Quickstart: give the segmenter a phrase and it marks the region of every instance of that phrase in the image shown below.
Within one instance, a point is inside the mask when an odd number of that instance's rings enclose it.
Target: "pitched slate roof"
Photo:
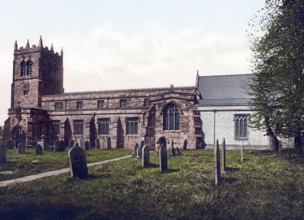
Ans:
[[[249,101],[250,101],[251,97],[248,93],[249,89],[249,84],[252,78],[253,78],[253,74],[243,74],[239,75],[228,75],[206,76],[199,76],[199,90],[203,98],[199,103],[202,106],[235,105],[248,105]]]

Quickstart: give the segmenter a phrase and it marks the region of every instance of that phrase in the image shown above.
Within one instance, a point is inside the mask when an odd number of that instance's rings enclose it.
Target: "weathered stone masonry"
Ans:
[[[45,135],[52,145],[56,140],[64,140],[67,147],[70,140],[76,141],[80,136],[88,140],[93,148],[97,137],[103,148],[132,148],[143,140],[146,144],[150,145],[152,149],[156,147],[160,139],[165,140],[169,143],[173,140],[176,146],[182,146],[186,139],[189,148],[199,148],[202,144],[202,127],[197,104],[200,97],[198,90],[198,85],[190,87],[177,87],[171,86],[167,88],[138,89],[71,93],[64,93],[63,84],[63,51],[59,54],[54,52],[53,47],[49,49],[44,46],[41,38],[38,46],[29,47],[29,42],[25,48],[19,48],[15,43],[11,107],[8,112],[8,118],[5,123],[4,140],[13,140],[15,145],[21,142],[26,142],[27,147],[31,147],[34,141]]]

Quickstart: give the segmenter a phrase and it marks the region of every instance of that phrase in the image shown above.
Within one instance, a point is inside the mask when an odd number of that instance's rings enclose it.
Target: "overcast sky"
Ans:
[[[0,25],[1,29],[0,42],[0,90],[1,94],[0,117],[0,126],[7,117],[7,111],[10,106],[10,87],[12,80],[13,45],[16,39],[19,46],[25,46],[28,38],[31,44],[38,44],[40,35],[42,34],[44,45],[50,47],[53,43],[55,52],[60,52],[62,46],[64,51],[64,87],[66,92],[137,88],[167,87],[171,84],[178,86],[191,86],[195,84],[196,70],[201,75],[241,74],[251,72],[250,55],[250,44],[246,32],[248,28],[248,23],[253,16],[264,4],[265,0],[117,0],[15,0],[11,1],[0,0]]]

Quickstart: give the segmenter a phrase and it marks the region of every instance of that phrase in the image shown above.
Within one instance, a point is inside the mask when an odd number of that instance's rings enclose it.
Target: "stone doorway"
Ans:
[[[13,131],[14,145],[16,149],[20,143],[23,143],[26,147],[26,135],[24,130],[21,126],[17,126]]]
[[[65,122],[64,123],[64,142],[66,147],[69,146],[69,142],[72,138],[72,132],[70,122],[68,118],[67,118]]]

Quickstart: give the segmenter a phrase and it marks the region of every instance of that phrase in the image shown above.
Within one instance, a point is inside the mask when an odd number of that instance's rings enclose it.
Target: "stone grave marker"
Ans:
[[[220,156],[219,147],[219,143],[217,139],[216,145],[214,147],[214,153],[215,169],[215,184],[217,187],[220,183],[221,179],[220,161]]]
[[[111,149],[112,148],[111,143],[111,138],[109,137],[107,137],[106,141],[107,145],[107,149]]]
[[[139,145],[137,152],[138,150],[138,158],[142,158],[142,150],[144,146],[144,142],[142,141],[141,140],[140,147]]]
[[[62,139],[60,142],[60,151],[64,151],[65,149],[65,143]]]
[[[142,150],[142,167],[144,167],[144,168],[149,166],[150,162],[150,147],[148,145],[144,145],[143,149]]]
[[[181,152],[178,146],[176,149],[178,155],[181,155]]]
[[[82,137],[81,136],[78,140],[79,147],[83,149],[84,151],[85,149],[85,139]]]
[[[85,150],[90,150],[90,143],[87,139],[87,141],[85,141]]]
[[[138,157],[138,149],[139,145],[137,142],[134,146],[134,157]]]
[[[168,170],[167,154],[167,152],[166,145],[162,144],[160,145],[159,154],[159,159],[160,167],[160,171],[163,172]]]
[[[34,142],[33,140],[33,148],[35,148],[38,142],[37,141],[36,139]]]
[[[6,148],[5,144],[2,143],[0,146],[0,163],[6,163],[7,161],[6,152]]]
[[[183,145],[183,150],[186,150],[187,149],[187,145],[188,143],[187,139],[185,139]]]
[[[69,148],[70,150],[73,146],[74,148],[75,142],[74,140],[70,140],[69,143],[68,149]]]
[[[96,138],[95,141],[95,145],[97,149],[101,149],[101,146],[99,138]]]
[[[44,149],[45,150],[50,150],[50,145],[49,138],[48,137],[44,137],[43,141],[44,143],[44,147],[43,145]]]
[[[176,156],[176,151],[174,147],[174,142],[172,138],[171,145],[171,156]]]
[[[54,151],[59,151],[60,147],[60,141],[58,140],[56,140],[54,144]]]
[[[81,179],[85,179],[88,178],[88,170],[87,165],[85,152],[82,148],[78,147],[75,146],[69,150],[68,154],[70,166],[71,174],[72,177],[77,177]]]
[[[222,170],[225,171],[226,171],[226,145],[225,138],[223,138],[222,147]]]
[[[39,144],[38,143],[35,147],[35,151],[36,155],[43,155],[43,147]]]
[[[17,153],[20,154],[25,154],[25,144],[23,143],[19,143],[17,149]]]

